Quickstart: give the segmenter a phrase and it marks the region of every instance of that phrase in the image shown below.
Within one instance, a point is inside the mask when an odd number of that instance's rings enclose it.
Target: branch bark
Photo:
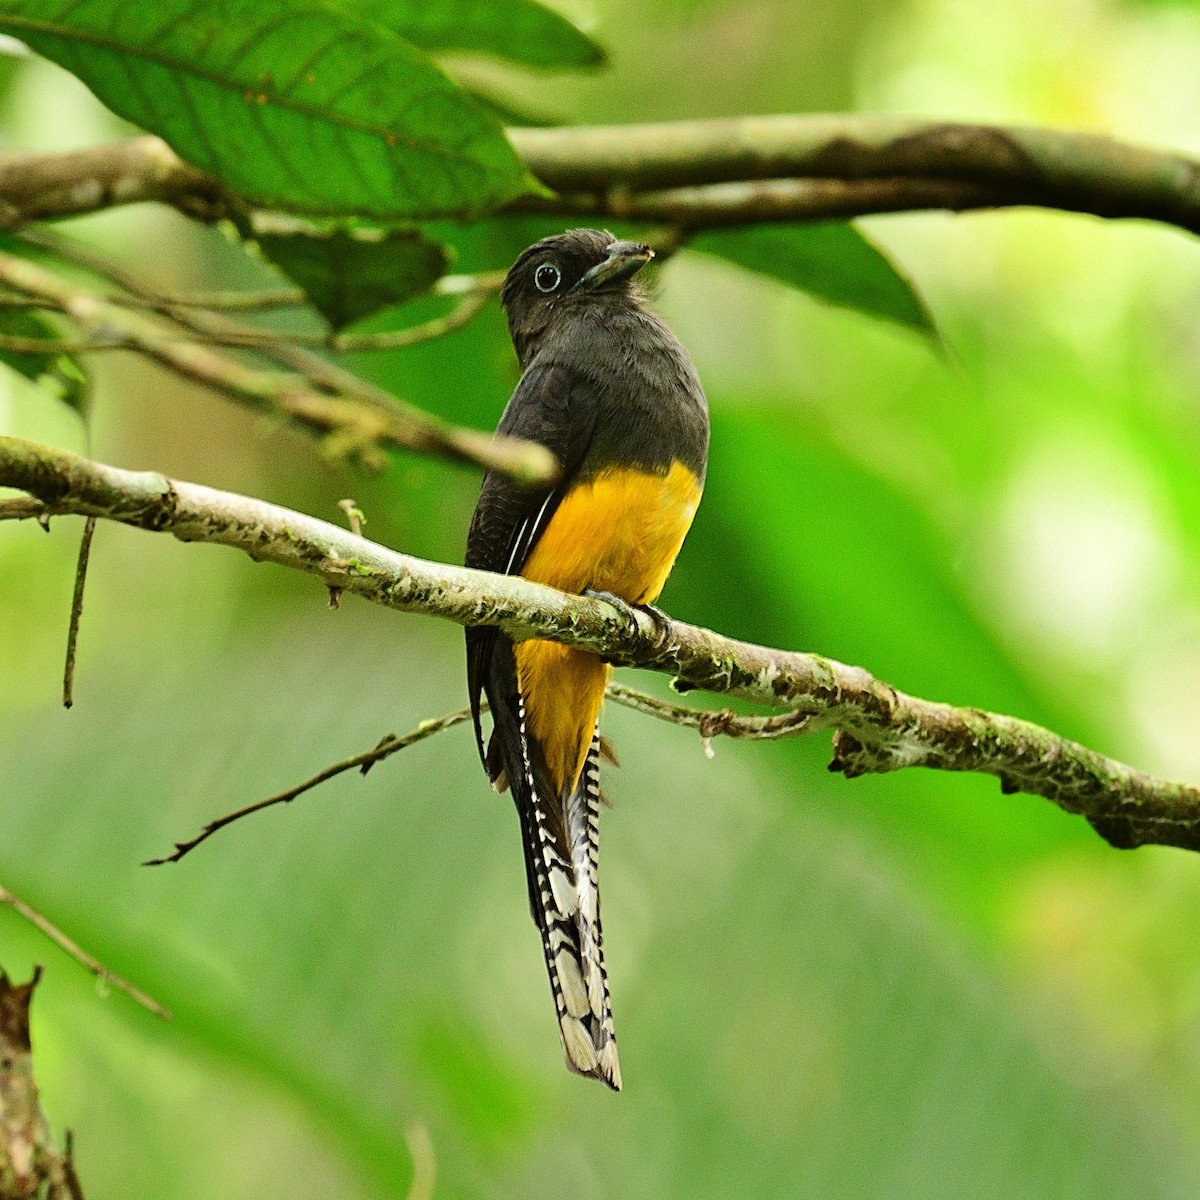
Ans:
[[[554,198],[523,197],[510,209],[595,219],[646,219],[694,229],[755,221],[810,219],[918,209],[962,210],[1027,205],[1113,217],[1149,218],[1200,233],[1200,160],[1181,154],[1138,147],[1094,134],[856,114],[812,114],[632,125],[508,130],[510,139],[532,172],[561,194]],[[24,155],[0,162],[0,226],[11,228],[32,220],[62,217],[145,200],[167,202],[200,219],[217,219],[238,203],[213,181],[180,161],[160,139],[147,137],[112,146],[54,155]]]
[[[993,774],[1006,792],[1023,791],[1046,797],[1068,812],[1085,815],[1111,843],[1124,849],[1150,842],[1200,850],[1200,788],[1158,779],[1021,719],[907,696],[864,670],[816,655],[762,647],[672,620],[660,627],[642,612],[620,610],[601,600],[565,594],[521,579],[428,562],[387,549],[327,522],[256,500],[151,473],[126,471],[15,438],[0,438],[0,485],[22,489],[42,503],[42,517],[71,512],[239,549],[257,561],[268,561],[312,574],[326,585],[402,611],[426,613],[466,625],[496,625],[514,639],[543,638],[599,653],[617,665],[647,668],[672,675],[679,690],[699,688],[793,711],[806,732],[835,730],[832,769],[851,777],[915,766]],[[14,516],[32,516],[27,506],[10,510]]]
[[[83,1192],[74,1168],[69,1141],[65,1154],[56,1149],[49,1124],[43,1112],[34,1073],[30,1036],[30,1005],[42,971],[38,967],[28,984],[16,985],[0,969],[0,1196],[7,1200],[83,1200]]]

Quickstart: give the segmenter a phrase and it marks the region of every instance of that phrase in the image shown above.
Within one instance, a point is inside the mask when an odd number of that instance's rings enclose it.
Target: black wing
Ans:
[[[507,574],[519,574],[536,542],[571,485],[591,441],[597,410],[595,385],[575,371],[558,363],[540,364],[535,360],[519,381],[496,432],[540,443],[557,456],[562,468],[558,483],[549,487],[523,487],[504,474],[489,472],[485,477],[468,535],[465,566]],[[482,735],[480,704],[499,632],[493,627],[474,627],[466,629],[469,694],[480,756],[494,781],[499,767],[489,766]]]

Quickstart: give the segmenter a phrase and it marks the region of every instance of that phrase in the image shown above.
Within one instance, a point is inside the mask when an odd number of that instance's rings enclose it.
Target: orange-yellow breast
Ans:
[[[534,547],[521,573],[528,579],[574,593],[590,588],[611,593],[632,603],[652,603],[659,596],[694,517],[702,485],[690,470],[676,461],[665,475],[621,468],[607,470],[569,490]],[[515,646],[518,683],[524,697],[529,731],[541,746],[554,786],[561,792],[574,788],[591,742],[610,668],[596,655],[544,641],[526,641]]]

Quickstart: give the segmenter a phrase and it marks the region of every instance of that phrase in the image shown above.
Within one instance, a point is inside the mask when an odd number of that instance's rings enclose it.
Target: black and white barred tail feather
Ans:
[[[616,1090],[620,1089],[620,1073],[608,985],[603,955],[598,868],[599,850],[599,819],[601,804],[599,773],[601,739],[597,729],[594,734],[579,780],[565,804],[566,823],[579,895],[578,927],[583,975],[588,994],[591,1019],[591,1033],[604,1079]]]
[[[565,803],[554,795],[540,761],[539,749],[528,736],[523,699],[518,696],[516,716],[520,763],[505,763],[521,820],[532,914],[540,931],[567,1067],[582,1075],[598,1078],[617,1091],[621,1082],[608,987],[603,961],[598,882],[599,738],[594,736],[579,782]]]

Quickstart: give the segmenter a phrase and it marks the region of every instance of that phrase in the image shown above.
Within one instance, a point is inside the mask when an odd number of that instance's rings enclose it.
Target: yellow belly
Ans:
[[[569,491],[539,538],[521,574],[530,580],[575,593],[590,588],[610,593],[632,603],[652,603],[659,596],[694,517],[702,489],[694,474],[678,462],[664,475],[614,468]],[[609,672],[608,666],[596,655],[544,641],[528,641],[515,646],[518,685],[525,699],[528,730],[540,745],[554,786],[561,794],[574,788],[591,742]]]

